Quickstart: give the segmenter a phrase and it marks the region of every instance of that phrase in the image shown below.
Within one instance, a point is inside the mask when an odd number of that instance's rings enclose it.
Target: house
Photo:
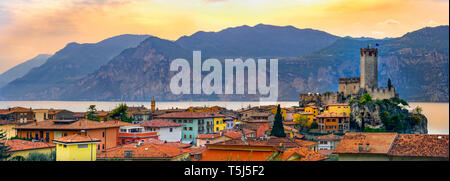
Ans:
[[[419,134],[399,134],[395,140],[388,154],[390,160],[397,161],[449,161],[449,135],[441,135]]]
[[[344,103],[338,103],[334,104],[328,104],[324,106],[324,110],[323,113],[333,113],[349,115],[351,114],[351,109],[349,105],[350,104]]]
[[[215,133],[211,134],[201,134],[197,135],[196,140],[197,138],[196,144],[198,147],[207,144],[212,144],[225,141],[226,139],[226,137],[221,134],[223,133]]]
[[[226,140],[239,139],[241,139],[243,136],[243,134],[239,132],[232,130],[228,130],[226,131],[225,131],[223,135],[226,137]]]
[[[145,129],[145,127],[131,124],[129,125],[120,127],[117,140],[117,145],[121,145],[125,144],[134,143],[150,138],[153,138],[158,139],[158,132],[155,130]]]
[[[327,134],[329,135],[324,135],[317,137],[317,141],[319,142],[318,147],[319,154],[321,152],[326,153],[330,153],[336,148],[339,143],[339,142],[341,139],[341,137],[333,134]],[[324,151],[325,150],[327,151]]]
[[[213,124],[214,122],[214,132],[216,132],[216,133],[220,131],[225,130],[227,126],[226,122],[224,122],[223,117],[223,116],[221,117],[214,117]]]
[[[102,111],[98,111],[93,115],[96,116],[99,118],[99,121],[106,121],[108,120],[108,116],[110,113],[111,112],[100,110]]]
[[[32,110],[34,114],[34,116],[36,121],[39,122],[46,120],[50,119],[49,118],[49,109],[34,109]]]
[[[53,139],[53,141],[56,145],[56,161],[96,161],[96,154],[97,146],[100,142],[100,139],[90,137],[89,135],[74,134],[72,135],[66,136]]]
[[[5,120],[0,120],[0,132],[3,132],[5,135],[7,140],[8,139],[9,139],[16,136],[17,135],[17,131],[14,129],[19,123],[15,121]]]
[[[342,138],[339,144],[335,149],[333,153],[338,155],[340,161],[389,161],[388,153],[392,146],[397,136],[397,133],[373,133],[347,132]]]
[[[304,112],[308,112],[313,114],[315,118],[319,113],[319,108],[313,104],[309,104],[304,108]]]
[[[12,160],[23,160],[27,158],[29,154],[33,152],[37,152],[49,155],[54,151],[55,151],[55,145],[51,143],[38,142],[34,142],[25,140],[18,139],[14,139],[12,140],[0,140],[0,142],[5,144],[5,145],[10,147],[10,150],[8,151],[11,155],[9,159]]]
[[[16,126],[17,134],[19,138],[27,139],[31,139],[48,143],[53,143],[54,139],[67,136],[76,134],[80,134],[84,136],[91,136],[89,137],[100,139],[100,142],[97,146],[97,150],[102,150],[110,148],[117,146],[117,141],[119,129],[120,125],[118,120],[112,123],[84,120],[45,120],[47,121],[36,122],[24,125]]]
[[[196,138],[198,134],[203,134],[214,133],[214,119],[220,117],[224,117],[223,115],[213,112],[173,112],[171,113],[165,114],[156,117],[160,119],[165,119],[171,121],[175,123],[179,123],[183,124],[182,135],[181,141],[184,143],[196,144]]]
[[[48,112],[48,119],[51,120],[73,120],[74,118],[74,112],[63,109],[49,109]]]
[[[324,113],[317,116],[316,115],[319,131],[323,133],[344,133],[349,131],[350,129],[350,115],[333,113]]]
[[[120,146],[113,148],[108,149],[98,154],[97,155],[97,160],[108,161],[177,161],[184,160],[190,157],[189,149],[183,149],[177,146],[163,144],[143,143],[138,144],[129,144]]]
[[[183,124],[179,123],[175,123],[171,121],[167,120],[159,119],[153,119],[155,120],[145,121],[139,124],[141,126],[145,128],[145,131],[153,131],[157,132],[158,136],[158,139],[169,142],[177,142],[181,141],[182,135],[182,130]]]
[[[153,111],[150,109],[148,109],[143,106],[139,107],[129,107],[127,110],[127,115],[135,119],[137,121],[132,124],[139,124],[140,122],[147,121],[153,119]]]
[[[87,119],[87,117],[85,116],[87,116],[86,112],[74,112],[73,116],[75,120],[80,120]]]
[[[15,107],[12,108],[4,109],[0,109],[0,120],[4,120],[15,121],[19,123],[26,123],[35,121],[34,114],[31,108]]]
[[[236,120],[232,117],[225,117],[223,120],[226,125],[226,129],[228,130],[233,129],[234,125],[235,125],[235,121],[233,120]]]

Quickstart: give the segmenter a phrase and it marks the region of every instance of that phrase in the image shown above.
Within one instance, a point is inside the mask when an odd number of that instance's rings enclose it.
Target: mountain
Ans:
[[[200,31],[190,36],[184,36],[175,41],[182,47],[189,50],[201,50],[205,56],[217,58],[224,57],[264,57],[268,58],[273,57],[294,57],[303,56],[328,46],[340,38],[325,32],[311,29],[299,29],[292,26],[276,26],[260,24],[253,27],[247,26],[241,26],[232,28],[228,28],[218,32],[208,32]]]
[[[49,95],[75,82],[81,78],[95,71],[125,49],[136,46],[145,39],[149,37],[148,35],[131,35],[127,34],[106,39],[97,43],[89,43],[81,44],[73,42],[68,44],[62,49],[57,52],[52,56],[42,65],[29,71],[26,75],[11,82],[2,88],[1,93],[4,97],[17,98],[23,100],[41,98],[39,97]]]
[[[261,38],[261,43],[256,43],[249,48],[245,48],[244,43],[232,45],[226,42],[238,42],[246,37],[227,35],[221,48],[215,47],[218,43],[220,38],[214,37],[225,32],[243,32],[235,29],[248,29],[249,27],[244,26],[225,30],[215,33],[197,33],[191,36],[181,38],[175,42],[154,37],[149,37],[136,47],[126,49],[107,63],[91,73],[75,81],[68,83],[64,87],[43,93],[38,96],[31,94],[17,94],[21,100],[92,100],[123,101],[147,101],[154,97],[158,100],[165,101],[186,101],[190,100],[205,101],[231,101],[260,100],[258,95],[192,95],[174,95],[169,90],[170,80],[176,72],[169,72],[170,62],[176,58],[192,59],[192,50],[202,50],[202,61],[207,57],[231,57],[235,58],[249,56],[254,57],[279,56],[279,92],[278,101],[298,101],[300,93],[315,92],[338,91],[338,79],[342,77],[359,77],[359,49],[375,43],[379,43],[379,86],[386,86],[387,78],[391,79],[401,98],[411,101],[448,101],[449,49],[448,26],[442,26],[422,29],[408,33],[401,37],[381,39],[342,37],[321,48],[302,56],[293,52],[268,48],[264,42],[272,37]],[[196,34],[207,34],[211,40],[211,44],[207,44],[204,38],[191,38],[196,36],[203,37]],[[258,25],[250,29],[260,29],[257,27],[273,27],[266,25]],[[243,48],[243,53],[238,53],[239,48]],[[261,45],[262,51],[258,50],[257,45]],[[191,42],[198,40],[198,44]],[[283,42],[290,43],[284,40],[277,43]]]
[[[432,28],[425,28],[412,32],[408,33],[401,37],[389,39],[367,41],[349,38],[344,38],[337,41],[328,47],[316,52],[298,59],[284,61],[279,67],[280,71],[279,75],[281,83],[279,89],[284,90],[280,96],[283,100],[293,100],[297,99],[298,93],[315,92],[337,91],[338,85],[338,78],[343,77],[359,77],[359,48],[365,47],[370,43],[379,43],[379,86],[386,87],[387,79],[391,78],[392,82],[400,96],[402,98],[412,101],[419,101],[448,102],[449,72],[449,26],[440,26]]]
[[[29,72],[32,68],[38,67],[45,63],[46,61],[51,55],[47,54],[41,54],[31,59],[13,67],[0,75],[0,88],[12,81],[23,76]]]

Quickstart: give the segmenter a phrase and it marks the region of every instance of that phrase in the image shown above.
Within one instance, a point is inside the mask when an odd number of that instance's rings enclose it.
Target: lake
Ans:
[[[85,101],[0,101],[0,109],[3,109],[11,107],[18,106],[36,109],[43,108],[47,109],[51,108],[58,109],[65,109],[76,112],[85,112],[90,105],[96,105],[98,110],[102,110],[109,111],[113,109],[122,102],[107,102]],[[410,103],[410,108],[412,109],[418,106],[422,107],[423,113],[428,118],[428,130],[430,134],[449,134],[449,103],[412,102]],[[235,110],[248,107],[249,105],[253,106],[268,105],[279,104],[283,107],[297,106],[299,102],[276,102],[278,103],[270,102],[224,102],[212,101],[210,102],[156,102],[156,107],[160,109],[175,108],[187,108],[191,106],[213,106],[217,105],[229,109]],[[141,106],[150,107],[150,101],[148,102],[124,102],[129,106]]]

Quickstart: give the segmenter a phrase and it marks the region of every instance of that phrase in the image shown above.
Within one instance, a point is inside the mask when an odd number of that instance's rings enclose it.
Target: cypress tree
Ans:
[[[388,78],[388,83],[387,84],[388,90],[391,90],[392,86],[391,80],[392,79]]]
[[[11,148],[4,143],[5,142],[0,142],[0,161],[6,160],[12,155],[8,152]],[[6,138],[5,132],[2,130],[0,130],[0,141],[5,140]]]
[[[284,131],[284,128],[282,122],[282,118],[280,105],[278,105],[277,110],[277,112],[275,116],[274,121],[273,127],[271,131],[271,136],[282,137],[286,137],[286,135]]]

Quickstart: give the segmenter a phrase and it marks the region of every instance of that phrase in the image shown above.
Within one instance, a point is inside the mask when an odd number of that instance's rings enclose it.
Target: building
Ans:
[[[34,114],[31,108],[15,107],[11,108],[5,109],[0,109],[0,120],[4,120],[15,121],[19,123],[26,123],[35,121]]]
[[[144,143],[137,144],[129,144],[120,146],[106,150],[98,154],[97,157],[98,160],[107,161],[176,161],[185,160],[190,156],[189,149],[183,149],[175,145],[162,144]]]
[[[49,114],[48,116],[49,110],[50,109],[34,109],[31,111],[33,111],[35,118],[36,121],[39,122],[44,121],[49,119]]]
[[[225,130],[227,126],[226,122],[223,119],[223,117],[215,117],[213,121],[214,123],[214,132],[216,132],[216,133],[220,131]]]
[[[50,143],[36,142],[29,141],[18,139],[14,139],[12,140],[0,140],[0,142],[5,144],[5,145],[10,147],[10,150],[8,151],[11,155],[9,159],[12,160],[17,160],[17,161],[26,159],[30,153],[35,152],[37,152],[49,155],[54,151],[55,151],[55,145]]]
[[[226,129],[229,130],[233,129],[235,124],[235,120],[234,122],[235,119],[232,117],[225,117],[223,120],[226,125]]]
[[[338,87],[339,92],[344,94],[345,95],[349,95],[353,97],[358,95],[360,88],[360,82],[361,82],[359,77],[354,77],[356,78],[339,78]]]
[[[318,144],[318,148],[319,152],[322,150],[327,150],[332,151],[336,148],[339,143],[341,139],[341,137],[333,134],[327,134],[329,135],[325,135],[317,137]]]
[[[121,126],[119,130],[117,141],[117,145],[122,145],[131,143],[135,143],[149,138],[153,138],[158,139],[158,132],[155,130],[145,129],[145,127],[136,125],[129,125],[125,126]]]
[[[211,134],[200,134],[196,137],[197,141],[196,146],[202,146],[206,144],[212,144],[220,142],[226,141],[226,137],[221,133],[215,133]]]
[[[172,121],[160,119],[153,119],[155,120],[145,121],[139,124],[140,126],[144,127],[146,131],[153,131],[157,132],[158,138],[159,139],[168,142],[177,142],[181,141],[183,124],[179,123],[175,123]]]
[[[313,114],[314,118],[315,117],[319,114],[319,109],[316,105],[312,104],[308,104],[304,109],[304,113],[305,112]]]
[[[196,138],[198,134],[203,134],[214,133],[214,118],[223,117],[225,116],[217,113],[211,112],[175,112],[171,113],[165,114],[156,117],[160,119],[165,119],[171,121],[175,123],[179,123],[183,124],[182,134],[182,138],[181,140],[183,143],[196,144]]]
[[[326,159],[327,157],[317,153],[312,149],[304,147],[295,139],[273,137],[269,139],[249,138],[245,140],[240,139],[228,140],[227,141],[213,144],[206,144],[207,150],[203,151],[200,161],[266,161],[275,160],[310,161],[316,161]],[[286,155],[282,154],[286,153]]]
[[[317,116],[317,120],[319,131],[323,133],[344,133],[349,131],[350,129],[350,115],[331,113],[325,113]]]
[[[73,113],[74,115],[74,112],[63,109],[49,109],[48,112],[48,119],[51,120],[73,120],[74,118]]]
[[[139,107],[129,107],[126,112],[128,113],[126,114],[136,120],[132,123],[134,124],[138,124],[144,121],[152,120],[153,118],[153,111],[148,109],[143,106]]]
[[[97,150],[102,150],[110,148],[117,146],[117,141],[119,129],[120,126],[119,121],[113,121],[114,123],[99,122],[95,121],[85,120],[48,120],[40,122],[36,122],[24,125],[16,126],[17,133],[18,137],[25,139],[31,139],[48,143],[53,143],[53,140],[62,137],[64,137],[76,134],[80,134],[83,136],[91,136],[89,137],[100,139],[100,142],[97,146]]]
[[[56,161],[96,161],[96,154],[97,146],[100,142],[100,139],[90,137],[88,134],[83,136],[79,134],[74,134],[67,136],[53,139],[53,141],[56,145]]]
[[[152,98],[151,103],[151,110],[152,112],[156,111],[156,102],[154,98]]]
[[[333,153],[338,155],[340,161],[389,161],[389,157],[387,155],[393,144],[397,136],[397,133],[366,133],[348,132],[343,137]]]
[[[441,135],[419,134],[399,134],[395,140],[388,154],[390,160],[397,161],[449,161],[449,135]]]
[[[9,139],[16,136],[17,135],[17,131],[14,128],[20,123],[18,123],[15,121],[4,120],[0,120],[0,132],[4,132],[6,139]]]
[[[339,114],[350,115],[351,113],[351,108],[349,104],[343,103],[338,103],[334,104],[328,104],[324,106],[324,110],[323,113],[334,113]]]

